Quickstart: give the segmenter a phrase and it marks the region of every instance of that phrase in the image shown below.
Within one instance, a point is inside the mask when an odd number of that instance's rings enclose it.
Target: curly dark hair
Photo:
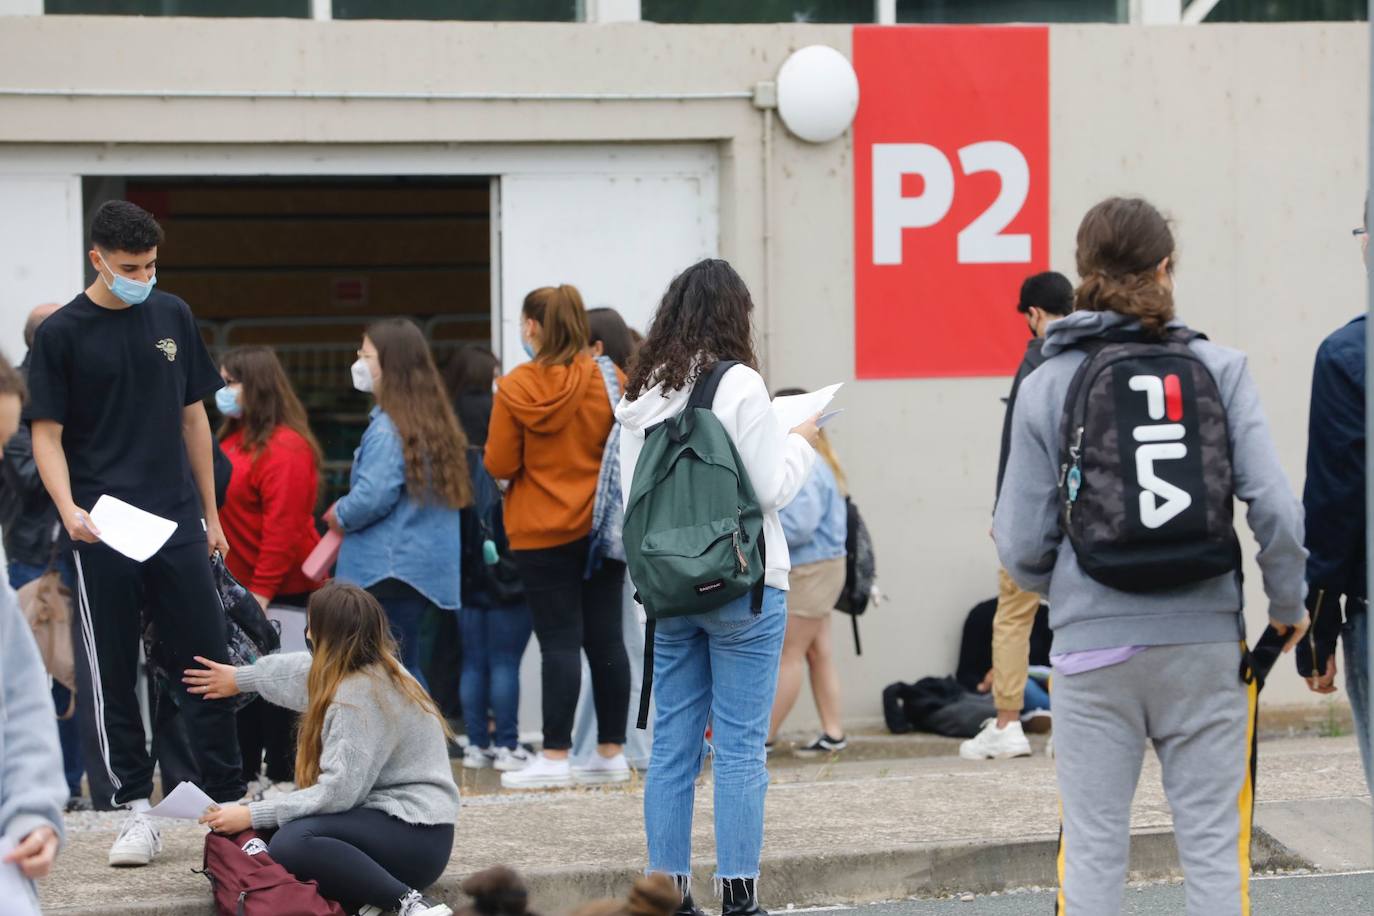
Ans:
[[[151,213],[126,200],[110,200],[100,206],[93,217],[90,230],[91,242],[97,247],[109,252],[119,251],[137,253],[148,251],[160,245],[164,238],[163,230]]]
[[[751,321],[753,302],[747,287],[734,269],[723,259],[705,259],[691,266],[672,280],[655,314],[647,337],[635,358],[632,375],[626,387],[626,398],[632,402],[656,384],[662,384],[664,395],[691,385],[700,374],[722,360],[735,360],[757,369]]]

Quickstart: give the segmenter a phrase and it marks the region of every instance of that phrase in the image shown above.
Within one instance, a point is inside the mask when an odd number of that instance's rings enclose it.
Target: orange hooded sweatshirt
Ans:
[[[615,418],[599,368],[589,356],[578,356],[570,366],[525,363],[498,381],[483,462],[495,479],[511,481],[505,500],[504,523],[511,548],[518,550],[544,549],[570,543],[590,534],[594,500],[604,448]]]

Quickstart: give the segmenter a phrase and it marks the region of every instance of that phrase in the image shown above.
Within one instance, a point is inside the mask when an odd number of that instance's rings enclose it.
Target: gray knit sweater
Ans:
[[[323,724],[319,780],[314,785],[277,799],[250,803],[253,828],[268,829],[307,816],[342,812],[362,807],[379,810],[408,823],[427,825],[454,823],[459,810],[459,793],[453,778],[443,729],[437,719],[401,694],[385,679],[365,671],[347,676],[340,684]],[[267,656],[254,665],[235,669],[239,691],[254,692],[273,704],[301,712],[307,708],[307,680],[312,658],[307,652]]]

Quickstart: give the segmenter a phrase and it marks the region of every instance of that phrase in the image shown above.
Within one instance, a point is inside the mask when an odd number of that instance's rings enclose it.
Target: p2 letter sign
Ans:
[[[1025,349],[1026,325],[1014,310],[1022,279],[1049,268],[1049,177],[1048,28],[1039,27],[858,27],[853,33],[853,60],[860,83],[860,104],[854,127],[855,165],[856,376],[867,379],[1006,375],[1014,371]]]

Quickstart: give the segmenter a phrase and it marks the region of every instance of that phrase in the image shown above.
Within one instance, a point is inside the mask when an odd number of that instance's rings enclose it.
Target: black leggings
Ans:
[[[268,845],[271,857],[300,880],[317,880],[321,895],[344,904],[351,911],[367,903],[387,910],[395,908],[399,900],[412,889],[423,891],[441,876],[452,852],[454,825],[412,825],[375,809],[359,808],[345,812],[307,817],[287,823],[276,832]]]
[[[629,696],[629,667],[622,630],[624,563],[608,560],[588,579],[584,579],[589,540],[585,538],[549,549],[513,551],[539,643],[541,659],[544,749],[568,751],[581,682],[581,652],[587,651],[598,727],[599,744],[625,744]]]

